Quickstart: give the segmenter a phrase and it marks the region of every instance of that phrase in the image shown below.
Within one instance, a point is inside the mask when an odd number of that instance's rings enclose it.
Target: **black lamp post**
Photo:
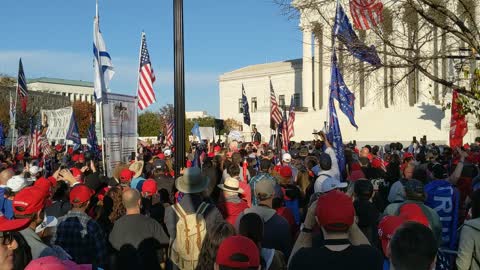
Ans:
[[[179,177],[181,168],[185,167],[185,92],[184,69],[184,46],[183,23],[183,0],[173,0],[174,10],[173,19],[174,17],[174,101],[175,123],[175,136],[174,140],[175,150],[175,176]]]

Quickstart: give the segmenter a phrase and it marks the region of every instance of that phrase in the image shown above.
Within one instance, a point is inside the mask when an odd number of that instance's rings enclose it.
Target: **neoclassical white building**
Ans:
[[[72,80],[53,78],[42,77],[40,78],[32,79],[28,80],[28,89],[32,91],[37,91],[66,96],[70,99],[71,102],[78,101],[87,101],[92,103],[94,102],[93,91],[93,83],[91,82],[76,80]]]
[[[242,83],[244,86],[250,107],[251,127],[243,125],[244,138],[249,140],[252,126],[256,127],[262,135],[264,141],[268,141],[270,134],[270,81],[271,81],[279,103],[288,109],[292,95],[296,107],[295,136],[293,140],[310,140],[315,137],[312,133],[322,130],[328,118],[327,111],[331,68],[330,64],[331,52],[330,26],[324,24],[317,11],[302,5],[306,0],[295,0],[293,4],[301,12],[300,25],[304,41],[297,46],[302,49],[302,58],[271,63],[252,65],[222,74],[219,79],[220,115],[222,119],[233,118],[243,123],[241,103]],[[450,95],[442,96],[447,91],[420,74],[416,74],[415,85],[412,86],[410,78],[399,87],[388,89],[389,81],[401,75],[383,67],[367,78],[357,74],[344,74],[347,85],[351,91],[355,93],[355,119],[358,126],[358,131],[353,127],[343,113],[337,108],[343,138],[345,142],[356,140],[359,144],[374,143],[378,144],[399,141],[405,143],[411,142],[413,136],[419,138],[426,135],[429,142],[448,143],[448,136],[450,120],[450,111],[443,111],[439,103],[439,99],[451,100]],[[450,76],[448,62],[435,63],[435,71],[442,76]],[[473,121],[469,121],[469,132],[464,140],[472,142],[477,133]],[[335,11],[333,4],[332,9],[330,21],[333,22]],[[436,102],[431,93],[437,93]],[[380,55],[382,61],[389,60]],[[314,28],[320,35],[314,35]],[[348,15],[348,7],[344,7]],[[410,91],[413,86],[415,91]]]

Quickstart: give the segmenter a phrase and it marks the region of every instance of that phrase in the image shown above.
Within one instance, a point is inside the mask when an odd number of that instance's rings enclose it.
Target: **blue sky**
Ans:
[[[301,33],[298,29],[298,21],[289,19],[281,13],[281,9],[270,0],[184,0],[185,59],[186,85],[186,110],[207,110],[210,114],[218,116],[219,107],[218,88],[218,75],[248,65],[296,58],[301,57]],[[19,57],[22,57],[27,78],[33,78],[42,76],[91,81],[93,77],[92,60],[92,44],[93,18],[95,11],[95,0],[3,0],[0,21],[3,31],[0,46],[0,73],[16,75]],[[173,102],[173,0],[100,0],[100,26],[116,71],[111,85],[113,92],[135,95],[140,35],[142,30],[146,31],[148,47],[157,78],[155,85],[157,102],[150,110],[156,110],[162,105]]]

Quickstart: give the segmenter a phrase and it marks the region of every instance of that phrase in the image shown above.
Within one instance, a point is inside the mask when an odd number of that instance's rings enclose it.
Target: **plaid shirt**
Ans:
[[[261,180],[265,179],[270,180],[276,184],[275,187],[275,197],[283,197],[282,192],[280,188],[277,184],[277,180],[271,175],[268,173],[261,172],[258,174],[250,180],[249,184],[251,188],[252,205],[257,205],[257,199],[255,195],[255,189],[256,183],[257,183]]]
[[[81,264],[92,264],[96,266],[101,266],[106,264],[107,260],[107,252],[106,239],[103,231],[98,223],[89,217],[86,213],[78,211],[72,210],[66,215],[58,218],[58,224],[54,229],[52,243],[61,246],[69,254],[70,254],[75,262]]]

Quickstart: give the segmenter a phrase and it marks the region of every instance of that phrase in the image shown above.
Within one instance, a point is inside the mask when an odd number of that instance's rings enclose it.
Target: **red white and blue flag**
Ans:
[[[277,125],[279,125],[281,123],[282,119],[282,115],[278,106],[275,93],[273,87],[272,83],[270,80],[270,84],[271,102],[271,120]]]
[[[174,141],[174,130],[175,124],[174,120],[171,120],[167,122],[166,129],[167,129],[166,134],[166,145],[168,146],[172,146]]]
[[[22,107],[22,112],[25,113],[26,111],[27,102],[28,98],[28,93],[26,77],[25,76],[22,62],[21,57],[19,61],[19,66],[17,84],[17,93],[20,98]]]
[[[294,138],[294,130],[295,114],[295,110],[294,97],[292,96],[290,104],[289,114],[287,128],[288,126],[288,137],[290,140],[293,136]]]
[[[149,53],[147,47],[145,33],[142,33],[142,40],[140,58],[139,76],[138,87],[138,105],[141,111],[143,110],[152,104],[156,101],[155,94],[153,87],[153,83],[155,82],[155,76],[150,60]]]
[[[350,0],[350,10],[351,14],[354,24],[355,28],[361,30],[367,30],[380,24],[383,20],[383,3],[379,0]]]

